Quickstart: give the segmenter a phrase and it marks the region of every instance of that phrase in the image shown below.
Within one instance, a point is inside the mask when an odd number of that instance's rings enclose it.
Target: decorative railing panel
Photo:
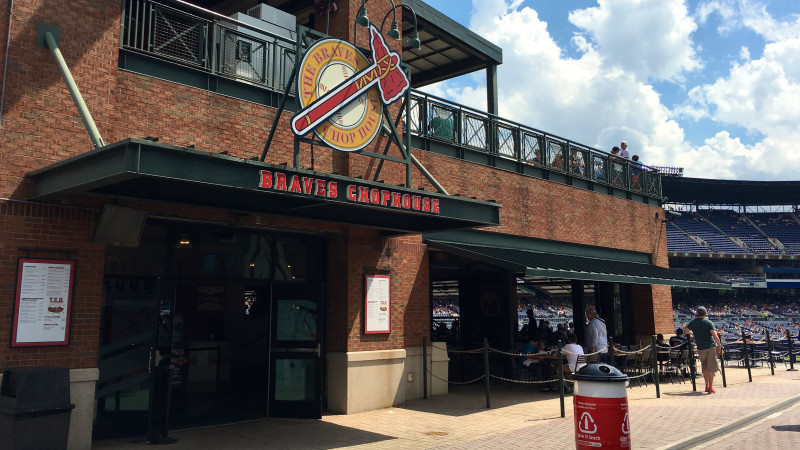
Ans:
[[[412,91],[410,98],[411,133],[421,137],[448,141],[459,146],[502,158],[514,159],[523,164],[542,167],[553,172],[560,172],[579,178],[656,198],[661,198],[661,185],[660,174],[655,170],[631,161],[612,157],[608,153],[461,105],[418,91]]]
[[[291,40],[251,26],[215,16],[203,17],[203,10],[198,9],[187,12],[157,1],[149,0],[126,0],[123,6],[121,44],[122,49],[149,55],[217,75],[256,84],[277,91],[284,91],[296,61],[296,42]],[[294,92],[294,82],[289,91]]]

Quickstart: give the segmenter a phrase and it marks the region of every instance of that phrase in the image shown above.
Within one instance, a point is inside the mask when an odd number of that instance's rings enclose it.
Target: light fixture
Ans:
[[[367,0],[362,0],[362,4],[359,9],[357,15],[355,19],[355,23],[364,27],[369,27],[369,19],[366,11],[365,4]]]
[[[391,24],[390,29],[386,34],[389,37],[399,41],[401,37],[396,19],[396,8],[404,7],[412,12],[414,26],[411,37],[408,42],[409,47],[417,50],[421,50],[421,42],[420,42],[417,24],[417,18],[414,9],[407,5],[403,4],[397,5],[395,6],[392,0],[392,9],[385,15],[381,24],[381,31],[390,13],[393,15],[393,20]]]
[[[390,30],[385,34],[389,37],[395,40],[400,40],[400,33],[398,28],[398,24],[396,20],[392,20],[391,26]]]
[[[411,38],[408,42],[409,47],[410,47],[416,50],[421,50],[421,41],[420,41],[418,32],[415,24],[415,28],[412,34]]]
[[[184,233],[182,233],[179,238],[176,247],[179,248],[192,248],[192,245],[190,239],[188,235]]]

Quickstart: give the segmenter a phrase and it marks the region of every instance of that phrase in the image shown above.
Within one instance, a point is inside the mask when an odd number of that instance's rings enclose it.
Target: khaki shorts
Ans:
[[[719,370],[717,359],[717,351],[716,347],[711,347],[711,348],[700,350],[698,352],[699,359],[701,363],[701,367],[703,372],[718,372]]]

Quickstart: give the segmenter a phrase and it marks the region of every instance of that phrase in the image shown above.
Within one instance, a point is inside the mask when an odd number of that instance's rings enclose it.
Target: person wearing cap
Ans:
[[[628,146],[626,141],[622,141],[620,145],[620,149],[619,156],[625,159],[629,159],[630,155],[629,156],[629,152],[627,149]]]
[[[716,392],[713,388],[713,380],[716,372],[719,370],[717,362],[717,354],[721,354],[722,346],[719,336],[714,324],[707,317],[707,311],[705,307],[701,306],[696,309],[696,318],[688,323],[687,327],[694,335],[703,374],[706,385],[705,392],[711,394]]]
[[[589,353],[599,352],[599,361],[604,363],[608,362],[608,341],[606,325],[603,319],[598,316],[595,308],[591,306],[586,308],[586,316],[589,321],[586,339]]]

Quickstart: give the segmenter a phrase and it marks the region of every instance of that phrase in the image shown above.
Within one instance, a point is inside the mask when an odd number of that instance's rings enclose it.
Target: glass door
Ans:
[[[149,429],[148,423],[155,423],[169,405],[159,402],[160,396],[152,397],[153,390],[168,387],[166,382],[157,376],[169,367],[169,344],[165,348],[160,344],[171,332],[171,324],[165,329],[165,322],[172,319],[165,315],[174,296],[158,277],[107,276],[104,281],[100,348],[98,354],[99,378],[96,389],[96,419],[94,429],[95,438],[104,438],[132,434],[142,434]]]
[[[272,330],[270,348],[270,386],[269,413],[270,417],[313,418],[321,418],[322,406],[322,360],[323,300],[323,284],[272,284]]]

